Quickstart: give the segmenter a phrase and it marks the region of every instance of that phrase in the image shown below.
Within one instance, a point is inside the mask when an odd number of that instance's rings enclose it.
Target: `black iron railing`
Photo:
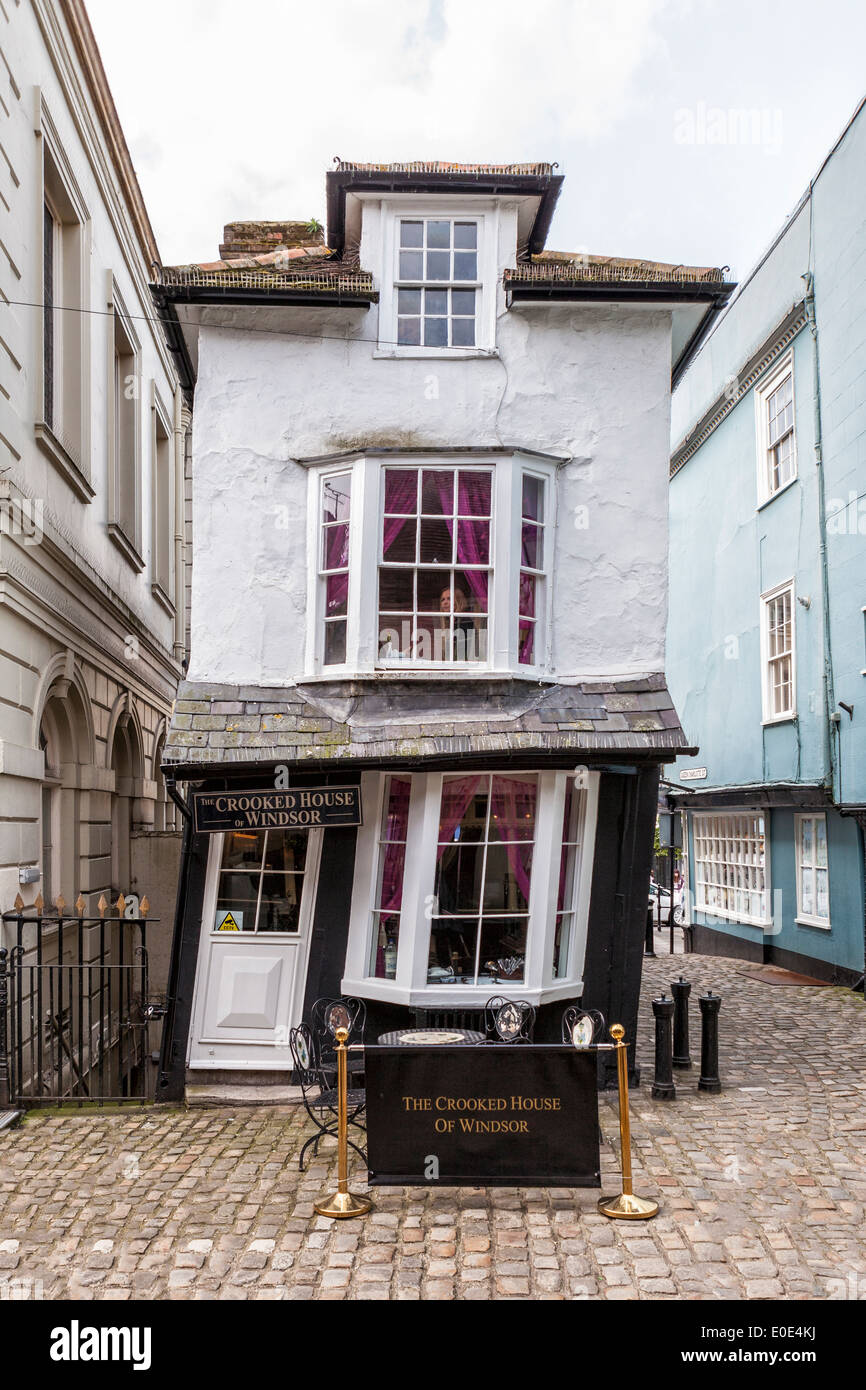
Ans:
[[[118,916],[106,916],[110,904],[101,896],[97,916],[86,915],[81,895],[70,914],[60,896],[53,911],[46,911],[40,895],[32,908],[25,908],[19,894],[14,910],[3,914],[4,939],[13,943],[0,949],[0,1104],[29,1106],[149,1100],[148,1027],[159,1014],[148,994],[147,897],[142,898],[137,916],[126,916],[127,904],[121,895],[115,906]]]

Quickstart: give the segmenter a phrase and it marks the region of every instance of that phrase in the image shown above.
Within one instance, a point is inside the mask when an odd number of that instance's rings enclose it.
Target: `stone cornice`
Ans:
[[[670,464],[670,478],[674,476],[702,446],[728,415],[752,388],[766,370],[788,347],[807,322],[805,304],[799,302],[734,377],[729,379],[728,385],[673,453]]]

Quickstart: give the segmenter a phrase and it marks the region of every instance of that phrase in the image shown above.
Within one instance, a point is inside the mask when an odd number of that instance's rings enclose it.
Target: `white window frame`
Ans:
[[[496,306],[498,286],[497,266],[499,233],[499,206],[490,200],[474,198],[439,200],[418,199],[416,194],[384,200],[381,211],[383,228],[379,314],[379,341],[374,356],[388,358],[417,358],[460,359],[494,355],[496,350]],[[474,282],[441,282],[440,288],[476,288],[476,344],[471,347],[436,347],[401,345],[397,343],[397,289],[399,285],[399,221],[406,218],[476,221],[478,225],[478,279]]]
[[[762,697],[762,722],[765,726],[789,721],[797,718],[796,643],[796,605],[795,582],[792,578],[761,594],[760,624]],[[790,660],[791,664],[791,695],[789,708],[778,712],[773,709],[772,670],[771,662],[780,658],[770,658],[770,622],[771,604],[787,592],[790,596],[791,628]]]
[[[826,812],[802,812],[795,814],[795,865],[797,896],[797,924],[828,931],[831,931],[830,898],[830,881],[829,860],[830,854],[829,839]],[[827,898],[828,912],[826,917],[806,913],[803,909],[802,886],[801,872],[804,867],[817,868],[814,849],[816,843],[813,830],[813,860],[809,866],[804,865],[802,857],[802,843],[801,830],[803,823],[808,820],[814,822],[823,821],[825,828],[825,837],[827,848]],[[817,890],[814,898],[817,905]]]
[[[370,454],[309,466],[307,526],[308,592],[312,600],[308,605],[305,680],[328,680],[375,673],[403,678],[457,674],[468,679],[498,674],[535,678],[550,672],[553,569],[559,460],[536,457],[519,451],[503,455],[462,453],[436,454]],[[378,583],[384,504],[384,468],[395,467],[490,470],[493,475],[487,661],[427,661],[379,657]],[[324,585],[319,570],[322,483],[326,476],[352,472],[352,493],[349,530],[349,579],[346,663],[324,666]],[[544,565],[541,575],[544,611],[537,624],[533,665],[519,663],[518,607],[521,547],[522,478],[525,471],[545,480]]]
[[[692,812],[692,843],[694,862],[694,882],[691,902],[693,913],[701,913],[709,917],[733,922],[766,930],[771,925],[771,890],[770,831],[769,813],[747,808],[726,808],[722,811]],[[720,843],[733,840],[737,837],[729,833],[725,823],[746,818],[763,820],[763,889],[756,890],[744,884],[718,885],[735,891],[761,891],[763,915],[741,913],[707,902],[703,890],[707,886],[700,866],[712,863],[747,870],[758,866],[749,864],[745,857],[739,862],[718,857],[711,860],[699,856],[698,849],[699,836],[704,843]],[[757,833],[750,838],[758,839]]]
[[[175,436],[172,419],[160,395],[155,382],[151,380],[151,425],[150,438],[151,460],[151,593],[169,615],[174,616],[175,606],[172,597],[175,585]],[[160,444],[164,445],[167,456],[166,476],[160,484],[159,448]],[[161,560],[161,551],[164,544],[167,551],[164,566]]]
[[[92,231],[89,211],[44,100],[40,98],[38,109],[39,128],[42,139],[42,183],[40,204],[39,285],[43,293],[43,208],[48,206],[53,222],[53,353],[54,403],[51,422],[45,419],[44,342],[44,315],[40,315],[38,371],[38,416],[33,425],[36,442],[81,502],[89,503],[96,494],[91,473],[91,392],[90,351],[91,340],[90,281]]]
[[[411,1006],[448,1007],[483,1002],[494,992],[526,999],[536,1005],[581,995],[595,844],[600,773],[590,772],[586,789],[573,788],[582,801],[580,851],[573,882],[573,922],[566,973],[560,977],[552,976],[563,822],[567,780],[574,775],[570,770],[525,770],[538,776],[538,806],[532,867],[524,981],[496,985],[429,985],[427,981],[431,904],[433,896],[441,796],[445,775],[466,775],[466,769],[456,767],[445,772],[412,772],[393,767],[381,772],[364,772],[361,779],[362,805],[371,809],[358,833],[345,972],[340,989],[353,996]],[[379,843],[387,781],[390,775],[409,776],[412,780],[396,974],[393,980],[368,976],[379,865]],[[510,775],[507,767],[489,769],[495,775]]]
[[[798,466],[796,427],[796,401],[794,375],[793,350],[789,350],[776,362],[768,373],[754,388],[756,416],[757,460],[757,496],[759,508],[781,494],[797,480]],[[772,467],[770,457],[769,422],[768,408],[770,398],[789,375],[791,380],[792,404],[792,476],[774,489],[772,485]]]

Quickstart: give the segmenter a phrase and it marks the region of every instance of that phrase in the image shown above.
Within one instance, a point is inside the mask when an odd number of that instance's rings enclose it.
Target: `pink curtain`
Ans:
[[[385,511],[405,511],[408,515],[385,516],[383,527],[383,556],[387,556],[387,552],[407,522],[417,514],[417,500],[418,470],[386,470]]]
[[[481,781],[481,775],[446,780],[443,784],[437,854],[437,862],[441,859],[445,850],[453,841],[454,831],[460,824],[472,800],[476,794]]]
[[[528,905],[530,888],[530,876],[534,831],[537,790],[536,784],[514,778],[494,776],[492,780],[492,810],[497,819],[500,838],[504,841],[520,841],[524,843],[506,843],[505,847],[510,869],[515,876],[519,888]]]
[[[325,546],[325,567],[329,570],[341,569],[348,565],[348,543],[349,532],[348,523],[327,527]],[[349,576],[347,572],[329,576],[327,580],[327,610],[329,614],[345,606],[348,596]]]
[[[458,521],[457,552],[457,565],[489,563],[489,520],[485,518]],[[454,503],[453,472],[436,471],[434,476],[449,533],[453,536],[454,519],[451,515]],[[466,579],[480,612],[486,613],[488,608],[488,576],[486,571],[466,570]],[[458,485],[458,511],[464,513],[480,500],[476,483],[473,493],[473,474],[460,474]]]

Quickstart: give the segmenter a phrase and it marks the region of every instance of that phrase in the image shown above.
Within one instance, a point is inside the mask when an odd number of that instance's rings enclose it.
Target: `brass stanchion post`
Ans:
[[[349,1033],[348,1028],[342,1027],[335,1031],[337,1061],[338,1115],[338,1187],[335,1193],[327,1194],[313,1206],[318,1215],[340,1219],[364,1215],[372,1209],[372,1202],[367,1198],[350,1192],[348,1186],[347,1099],[347,1044]]]
[[[602,1197],[597,1204],[599,1212],[612,1219],[647,1220],[658,1214],[658,1202],[634,1195],[632,1185],[629,1108],[628,1101],[627,1051],[624,1041],[625,1030],[619,1023],[610,1027],[610,1036],[614,1041],[617,1053],[618,1091],[621,1149],[622,1191],[619,1196]]]

